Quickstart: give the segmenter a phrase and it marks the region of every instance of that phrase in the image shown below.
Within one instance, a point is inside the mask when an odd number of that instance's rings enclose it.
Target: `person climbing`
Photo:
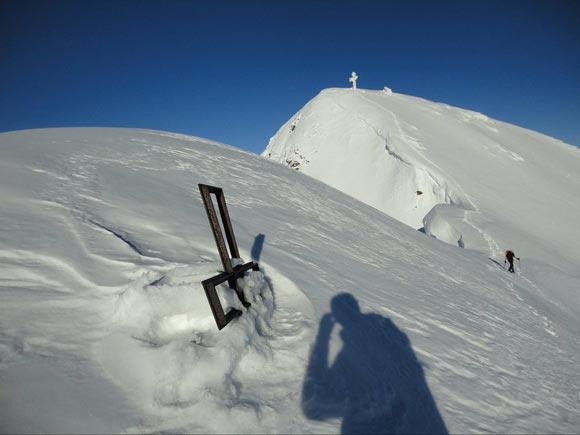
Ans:
[[[507,250],[505,251],[504,268],[505,268],[506,261],[509,262],[510,267],[509,267],[508,271],[512,273],[514,273],[515,272],[514,267],[513,260],[514,262],[514,256],[519,262],[520,258],[515,256],[515,253],[511,250]]]

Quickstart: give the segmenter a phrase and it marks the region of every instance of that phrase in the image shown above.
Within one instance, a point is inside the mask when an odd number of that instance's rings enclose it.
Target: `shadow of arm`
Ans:
[[[326,314],[321,318],[319,329],[316,340],[311,352],[303,386],[302,399],[302,408],[304,413],[307,418],[317,420],[322,420],[340,415],[338,408],[336,397],[330,390],[331,383],[331,370],[328,365],[329,343],[331,334],[334,324],[334,320],[330,314]]]

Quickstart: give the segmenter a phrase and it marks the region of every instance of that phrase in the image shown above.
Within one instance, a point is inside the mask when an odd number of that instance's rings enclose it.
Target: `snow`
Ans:
[[[371,90],[326,89],[305,105],[293,118],[301,121],[290,136],[285,125],[273,136],[262,156],[281,162],[324,182],[386,213],[404,223],[450,244],[480,251],[502,263],[505,249],[513,249],[529,265],[563,275],[573,283],[565,292],[572,295],[580,286],[580,233],[571,230],[580,220],[580,153],[577,148],[541,134],[489,118],[483,114],[397,93]],[[559,298],[556,290],[551,296],[565,306],[572,304],[576,314],[580,314],[580,298]],[[541,281],[541,287],[551,287],[551,281]]]
[[[577,274],[522,255],[522,274],[510,275],[487,252],[459,248],[421,233],[366,204],[293,169],[225,145],[199,138],[149,130],[87,128],[20,131],[0,134],[0,298],[0,430],[4,432],[103,432],[300,433],[449,431],[454,432],[575,432],[580,425],[579,322],[577,314]],[[252,305],[245,310],[226,288],[219,289],[224,304],[244,310],[244,314],[218,332],[200,282],[220,272],[221,265],[197,186],[201,183],[223,187],[242,258],[259,260],[261,272],[249,272],[241,284]],[[471,204],[459,180],[445,180],[438,192],[425,193],[416,201],[435,202],[440,197],[457,207]],[[537,158],[539,183],[545,181],[539,170],[551,164],[555,177],[559,163],[576,158],[563,145],[554,144],[554,153]],[[291,135],[296,137],[315,114],[303,113]],[[574,183],[578,174],[565,165],[559,173]],[[565,200],[574,200],[579,193],[564,189]],[[565,225],[570,217],[563,212],[553,218]],[[553,233],[534,234],[543,243]],[[390,151],[402,153],[395,140]],[[564,249],[561,257],[574,264]],[[516,151],[529,162],[525,150]]]

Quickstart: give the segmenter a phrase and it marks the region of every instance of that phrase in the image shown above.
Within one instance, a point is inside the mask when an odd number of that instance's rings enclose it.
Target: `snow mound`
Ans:
[[[467,244],[470,248],[485,251],[489,248],[489,242],[483,235],[467,222],[466,217],[468,211],[460,207],[444,204],[440,204],[433,207],[429,213],[423,218],[423,231],[427,234],[447,243],[464,248]]]
[[[159,277],[148,274],[127,286],[119,295],[114,307],[113,318],[116,325],[98,347],[98,357],[111,380],[131,397],[134,405],[156,415],[163,423],[153,425],[154,432],[198,427],[202,421],[199,416],[209,416],[203,422],[204,431],[234,432],[242,428],[247,431],[264,423],[269,417],[268,402],[281,394],[279,385],[272,385],[267,395],[254,388],[258,385],[267,385],[269,376],[278,382],[301,375],[301,360],[306,358],[305,349],[289,354],[279,349],[276,342],[281,338],[295,340],[308,332],[309,305],[298,289],[276,272],[272,275],[275,282],[285,284],[278,297],[281,306],[277,308],[269,280],[262,272],[250,271],[237,281],[251,307],[245,308],[232,291],[224,284],[217,289],[225,312],[234,307],[244,313],[230,323],[222,332],[218,331],[200,282],[220,269],[218,263],[203,263],[196,266],[180,266],[170,270]],[[124,356],[120,361],[118,357],[120,350]],[[284,373],[275,373],[283,367]]]
[[[210,311],[208,314],[208,304],[200,283],[219,267],[215,264],[210,264],[205,267],[193,267],[183,266],[173,269],[141,288],[140,284],[143,278],[135,285],[129,286],[119,297],[114,315],[115,321],[132,329],[131,336],[147,342],[154,346],[162,346],[186,334],[190,341],[192,333],[196,338],[193,342],[202,341],[213,342],[219,334],[215,334],[215,322]],[[266,335],[270,328],[269,323],[274,309],[272,293],[262,273],[250,271],[239,281],[247,299],[252,305],[248,308],[243,306],[233,290],[218,292],[225,312],[234,307],[246,314],[241,322],[235,322],[238,329],[244,324],[241,334],[250,337],[254,335]],[[252,318],[252,326],[247,323]]]
[[[130,285],[119,294],[113,315],[116,326],[110,336],[104,340],[100,350],[105,366],[113,379],[121,379],[123,388],[133,392],[141,390],[137,397],[153,397],[159,408],[190,407],[200,412],[213,411],[221,407],[232,407],[244,401],[237,375],[247,366],[262,367],[272,362],[274,356],[270,341],[274,333],[271,323],[274,312],[273,293],[262,272],[250,271],[238,282],[251,306],[246,309],[232,290],[223,288],[219,292],[225,312],[234,307],[244,314],[229,325],[225,334],[217,330],[200,282],[219,269],[217,263],[204,263],[198,266],[180,266],[168,271],[160,277],[145,276]],[[121,345],[142,362],[136,371],[133,358],[121,361],[111,357]],[[255,418],[257,403],[254,407],[241,405],[240,417],[249,412]]]

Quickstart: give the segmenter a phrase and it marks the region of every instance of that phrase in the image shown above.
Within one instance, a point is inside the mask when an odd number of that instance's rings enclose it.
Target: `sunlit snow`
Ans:
[[[313,178],[266,159],[204,139],[163,132],[143,130],[88,128],[26,131],[0,134],[0,431],[5,432],[197,432],[239,433],[440,432],[574,432],[580,425],[580,353],[577,293],[570,291],[579,281],[570,268],[560,274],[553,263],[527,262],[524,248],[513,247],[522,258],[522,273],[513,275],[502,268],[502,259],[487,250],[462,249],[429,236]],[[243,315],[218,333],[200,282],[220,271],[221,265],[199,193],[198,182],[223,187],[242,258],[259,262],[262,272],[249,273],[241,284],[254,303]],[[563,228],[571,217],[562,211],[554,215],[555,228],[534,233],[541,242],[574,228]],[[445,181],[454,204],[469,204],[460,179]],[[574,161],[573,153],[554,143],[552,162],[556,176],[561,159]],[[544,173],[538,168],[538,177],[527,180],[530,190],[542,188]],[[580,191],[568,190],[563,200],[577,205]],[[415,169],[411,186],[417,191],[417,180],[432,182]],[[567,264],[579,264],[565,249],[562,255]],[[222,288],[225,304],[239,303]],[[578,171],[557,176],[577,182]],[[304,113],[293,134],[298,134],[309,114]],[[395,141],[391,153],[407,153]],[[445,189],[425,199],[434,204]],[[466,153],[465,166],[479,159]],[[416,131],[418,149],[422,140]]]

